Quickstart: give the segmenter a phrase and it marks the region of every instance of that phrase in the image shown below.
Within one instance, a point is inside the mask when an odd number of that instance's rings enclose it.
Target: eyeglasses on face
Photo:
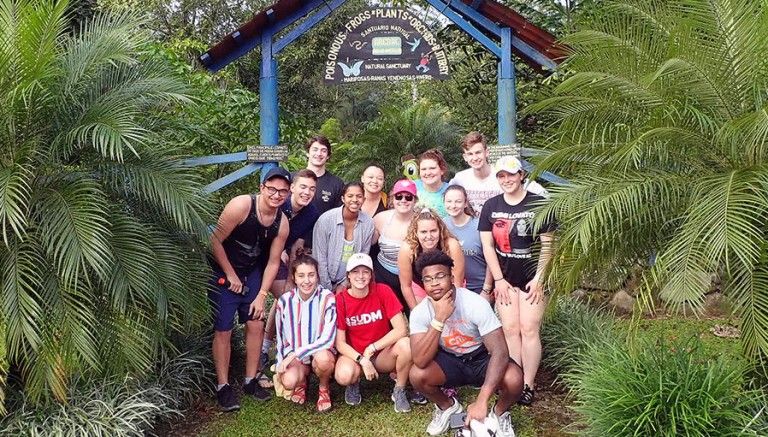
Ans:
[[[449,274],[445,272],[440,272],[442,273],[439,273],[434,276],[424,276],[422,277],[422,281],[425,285],[430,283],[437,282],[438,282],[444,279],[449,276]]]
[[[399,193],[394,196],[396,200],[400,200],[400,201],[404,200],[408,201],[412,201],[414,200],[414,196],[410,194],[407,194]]]
[[[290,191],[287,189],[278,189],[274,187],[265,185],[263,185],[264,188],[267,194],[270,196],[278,195],[280,197],[285,197],[289,195]]]

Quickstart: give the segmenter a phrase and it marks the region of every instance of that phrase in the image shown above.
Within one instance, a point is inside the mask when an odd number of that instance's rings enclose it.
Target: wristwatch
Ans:
[[[355,360],[358,364],[361,363],[362,359],[363,359],[363,355],[359,354],[358,354],[356,358],[355,359]]]

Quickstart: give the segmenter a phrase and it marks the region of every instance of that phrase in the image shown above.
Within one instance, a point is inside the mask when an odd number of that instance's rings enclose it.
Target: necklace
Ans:
[[[267,239],[268,235],[268,227],[263,224],[262,215],[260,209],[261,198],[261,194],[259,194],[256,204],[256,212],[257,220],[259,224],[264,230],[264,239]]]

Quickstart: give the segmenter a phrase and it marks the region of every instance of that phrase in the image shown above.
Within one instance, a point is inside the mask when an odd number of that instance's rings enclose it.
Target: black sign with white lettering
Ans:
[[[251,145],[247,146],[246,159],[249,163],[260,162],[281,162],[288,158],[289,152],[288,145],[283,144],[279,145]]]
[[[336,35],[327,54],[324,70],[324,82],[333,84],[373,81],[448,79],[449,67],[446,53],[432,32],[422,20],[407,10],[386,8],[376,8],[363,11],[352,18],[345,24],[345,29]]]

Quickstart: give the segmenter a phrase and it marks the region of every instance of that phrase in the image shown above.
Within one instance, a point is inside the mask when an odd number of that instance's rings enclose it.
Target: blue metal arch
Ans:
[[[321,22],[347,1],[345,0],[309,0],[286,17],[276,20],[272,8],[266,11],[268,24],[258,36],[244,39],[237,31],[231,35],[238,47],[219,59],[211,60],[206,53],[200,59],[209,71],[215,72],[257,47],[261,47],[260,92],[260,139],[262,145],[277,145],[279,141],[279,109],[277,63],[275,56]],[[477,11],[483,0],[475,0],[471,5],[455,0],[426,0],[429,4],[477,41],[487,50],[499,59],[497,80],[498,84],[498,139],[500,144],[511,145],[517,143],[516,128],[515,72],[512,54],[513,47],[544,69],[554,70],[558,64],[516,36],[510,27],[500,26]],[[207,185],[204,190],[208,193],[216,191],[260,169],[267,170],[277,163],[251,163]],[[245,161],[246,152],[240,152],[186,160],[187,165],[193,166]],[[544,172],[541,176],[544,180],[562,185],[567,181],[549,172]],[[303,21],[276,41],[274,36],[305,17]],[[533,168],[529,162],[523,161],[527,168]],[[488,34],[498,39],[498,44]]]

